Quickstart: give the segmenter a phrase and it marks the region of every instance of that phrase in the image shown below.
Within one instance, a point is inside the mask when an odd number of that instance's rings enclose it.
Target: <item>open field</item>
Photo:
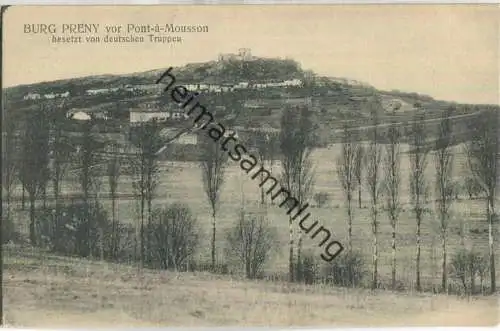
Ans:
[[[182,202],[188,205],[197,216],[200,229],[204,234],[197,258],[198,261],[209,261],[209,236],[211,223],[209,206],[203,190],[200,169],[196,163],[167,162],[162,164],[161,183],[157,191],[155,205],[159,207],[167,203]],[[345,243],[347,236],[346,216],[343,193],[338,182],[335,170],[334,159],[339,152],[339,145],[333,145],[327,149],[317,149],[313,155],[316,168],[316,183],[313,192],[327,192],[330,196],[329,204],[321,208],[314,207],[309,209],[314,220],[319,219],[321,224],[330,229],[341,242]],[[230,163],[222,191],[221,204],[218,214],[217,255],[219,260],[224,260],[224,244],[225,232],[237,218],[243,201],[246,210],[257,210],[260,197],[258,182],[253,180],[234,163]],[[448,249],[449,259],[460,245],[460,226],[462,221],[466,234],[466,245],[487,254],[487,225],[484,212],[485,202],[481,200],[469,200],[464,192],[452,207],[452,218],[449,228]],[[410,172],[408,154],[403,154],[401,166],[402,180],[400,199],[403,206],[398,223],[397,246],[398,279],[410,290],[414,279],[415,231],[415,221],[409,203],[408,183]],[[425,217],[422,228],[422,285],[426,288],[439,284],[441,252],[435,215],[431,214]],[[277,275],[287,273],[288,245],[288,220],[284,209],[277,206],[268,206],[268,215],[273,225],[278,228],[279,238],[275,246],[277,248],[266,267],[267,273]],[[362,208],[358,208],[355,200],[353,232],[353,247],[364,255],[368,266],[371,260],[371,228],[369,214],[368,195],[363,191]],[[380,254],[379,270],[382,280],[390,275],[390,224],[383,210],[380,214],[379,250]],[[123,198],[118,201],[118,217],[121,222],[132,223],[137,219],[137,201]],[[455,179],[460,179],[463,159],[460,146],[457,145],[455,159]],[[28,224],[28,211],[22,212],[18,210],[16,219],[20,228],[27,232]],[[133,192],[130,178],[121,177],[119,191],[123,193]],[[318,258],[321,250],[317,249],[317,241],[306,236],[304,240],[304,247],[315,250]],[[428,172],[428,182],[434,182],[434,165],[432,157],[429,157]],[[78,187],[73,183],[65,183],[65,192],[78,192]],[[102,202],[110,211],[111,201],[107,199]],[[273,169],[277,176],[279,169],[279,164],[274,164]],[[107,191],[106,179],[103,178],[102,190]],[[470,230],[479,230],[479,233],[470,233]],[[429,202],[429,208],[433,208],[435,204]],[[498,264],[500,254],[496,254]]]
[[[424,294],[397,294],[388,292],[301,285],[261,281],[255,282],[204,273],[179,273],[144,270],[141,274],[133,267],[55,256],[29,248],[4,246],[3,277],[3,297],[5,324],[18,327],[104,327],[207,326],[354,326],[362,327],[391,326],[489,326],[498,324],[498,314],[497,297],[484,297],[467,300],[451,296]]]

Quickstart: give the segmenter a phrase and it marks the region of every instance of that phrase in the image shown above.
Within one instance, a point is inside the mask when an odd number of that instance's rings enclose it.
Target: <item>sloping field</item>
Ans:
[[[195,259],[202,262],[209,261],[210,247],[211,213],[203,188],[200,169],[198,163],[178,162],[162,162],[161,179],[154,205],[160,208],[171,202],[183,202],[188,204],[198,219],[198,227],[201,233],[201,243]],[[313,207],[309,209],[313,218],[328,228],[341,243],[346,243],[347,234],[345,202],[335,170],[335,158],[340,152],[340,147],[335,145],[327,149],[317,149],[313,155],[316,171],[316,180],[314,192],[327,192],[330,198],[329,203],[321,208]],[[234,162],[229,165],[221,195],[221,203],[217,216],[217,259],[224,261],[225,238],[227,229],[231,227],[238,218],[242,202],[247,212],[257,208],[260,200],[258,181],[252,179]],[[484,254],[488,253],[487,228],[484,212],[485,201],[477,200],[470,200],[462,193],[462,198],[454,202],[451,208],[452,216],[449,226],[448,243],[449,260],[460,246],[460,227],[466,233],[465,244]],[[414,286],[415,274],[415,217],[411,210],[408,186],[411,171],[407,154],[403,154],[401,163],[402,183],[400,194],[402,210],[398,223],[397,238],[397,279],[410,289]],[[441,253],[438,228],[438,221],[435,214],[430,214],[425,217],[422,227],[422,257],[421,268],[423,285],[427,290],[440,283],[441,261]],[[288,223],[286,210],[276,206],[268,206],[268,215],[270,222],[278,229],[278,237],[273,251],[265,269],[268,274],[285,274],[288,269]],[[363,188],[362,208],[358,208],[356,195],[353,226],[353,247],[363,255],[369,272],[372,249],[371,245],[372,241],[368,196]],[[386,212],[380,212],[379,257],[379,270],[382,281],[390,279],[391,265],[391,231]],[[130,176],[121,176],[119,186],[120,198],[118,202],[117,218],[123,223],[134,224],[137,220],[138,202],[124,196],[133,192]],[[16,220],[18,227],[23,233],[27,233],[29,216],[27,211],[16,210]],[[460,178],[464,159],[459,145],[455,152],[455,180]],[[318,241],[304,236],[304,248],[313,251],[318,260],[323,250],[318,248]],[[427,179],[431,186],[435,181],[434,159],[430,156],[428,167]],[[78,192],[78,184],[66,182],[63,189],[65,193]],[[104,192],[100,199],[110,213],[111,203]],[[108,186],[104,177],[101,190],[108,192]],[[275,163],[273,167],[273,174],[279,175],[279,166]],[[435,205],[430,200],[428,207],[434,211]],[[500,265],[500,254],[496,254],[497,265]],[[455,284],[460,285],[455,279],[449,279]],[[16,194],[20,196],[20,188]]]
[[[140,275],[135,267],[54,256],[28,248],[4,247],[3,284],[3,300],[5,319],[8,326],[46,327],[195,326],[381,326],[483,326],[498,324],[498,310],[496,298],[492,297],[466,300],[452,296],[404,294],[314,286],[292,285],[281,283],[253,282],[202,273],[181,273],[150,271],[145,270]]]

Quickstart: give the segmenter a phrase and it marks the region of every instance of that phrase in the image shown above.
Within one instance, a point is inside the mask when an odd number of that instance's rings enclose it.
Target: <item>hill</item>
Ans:
[[[369,127],[371,122],[369,102],[377,102],[381,122],[386,123],[395,118],[403,127],[407,126],[416,112],[422,112],[426,114],[427,119],[438,119],[444,110],[453,107],[455,115],[473,114],[489,106],[464,105],[436,100],[429,96],[398,91],[382,91],[368,84],[344,78],[319,76],[312,72],[303,70],[298,62],[290,59],[259,58],[254,56],[247,60],[235,58],[188,64],[172,69],[178,84],[211,88],[203,91],[200,100],[213,112],[215,108],[223,115],[231,115],[235,119],[229,124],[246,128],[258,128],[265,124],[279,130],[279,120],[284,108],[300,105],[306,105],[314,111],[319,145],[324,146],[337,140],[339,129],[346,123],[353,127],[364,128]],[[115,120],[115,124],[107,123],[113,127],[120,127],[128,123],[128,110],[133,109],[144,109],[151,110],[151,104],[156,109],[163,111],[178,111],[177,105],[173,104],[169,96],[162,93],[162,86],[154,83],[167,68],[145,71],[122,75],[109,75],[91,76],[16,86],[4,90],[6,111],[17,117],[47,102],[52,103],[49,108],[59,107],[64,101],[63,107],[75,111],[82,110],[91,114],[103,113]],[[246,87],[223,90],[224,85],[238,85]],[[300,85],[283,86],[284,82],[299,81]],[[29,99],[29,93],[38,95],[37,99]],[[360,139],[364,138],[368,130],[363,130]],[[68,97],[59,97],[66,93]],[[116,121],[122,123],[116,126]],[[45,99],[49,95],[51,99]]]

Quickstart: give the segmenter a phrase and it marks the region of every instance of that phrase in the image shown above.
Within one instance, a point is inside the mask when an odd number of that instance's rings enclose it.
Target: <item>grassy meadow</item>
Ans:
[[[154,204],[159,207],[168,203],[179,202],[187,204],[197,217],[202,240],[195,260],[209,262],[210,256],[211,211],[204,192],[201,176],[201,171],[197,163],[181,162],[163,162],[161,166],[161,178]],[[330,230],[341,243],[346,243],[347,236],[346,213],[343,193],[336,172],[335,159],[340,152],[340,145],[331,145],[330,147],[315,150],[312,156],[315,167],[315,184],[312,193],[325,192],[329,193],[329,200],[326,206],[309,208],[312,218]],[[224,262],[224,242],[226,230],[237,220],[242,206],[246,211],[259,210],[260,194],[257,180],[253,180],[239,166],[236,162],[229,161],[217,216],[217,259]],[[402,209],[397,226],[397,279],[403,284],[405,289],[412,290],[415,276],[415,237],[416,223],[411,208],[409,194],[410,165],[408,154],[403,153],[401,163],[401,178],[400,199]],[[448,261],[460,245],[460,227],[464,228],[466,236],[465,244],[487,255],[487,224],[485,216],[485,202],[481,200],[470,200],[464,191],[451,207],[452,217],[449,227],[448,246]],[[423,287],[428,289],[434,285],[440,284],[441,246],[438,234],[438,220],[433,213],[425,216],[422,227],[422,250],[421,267]],[[268,204],[268,218],[278,230],[279,238],[275,244],[276,248],[265,268],[266,274],[275,277],[284,278],[288,269],[288,221],[285,208],[269,205],[270,198],[266,197]],[[368,194],[363,189],[362,208],[358,207],[357,192],[354,196],[353,248],[361,252],[366,260],[367,271],[370,270],[372,242]],[[382,282],[389,281],[391,267],[390,254],[391,230],[387,214],[383,210],[379,214],[379,274]],[[130,198],[123,198],[118,201],[118,218],[120,222],[133,223],[138,219],[138,202]],[[454,177],[458,180],[463,176],[464,158],[462,146],[455,146]],[[317,248],[319,238],[311,239],[305,234],[304,239],[304,250],[313,250],[319,261],[322,250]],[[28,230],[28,208],[24,211],[16,210],[16,220],[23,232]],[[431,186],[435,181],[435,172],[433,156],[428,155],[427,180]],[[121,176],[118,192],[133,192],[131,178]],[[78,191],[78,186],[71,182],[65,182],[64,187],[65,192]],[[275,162],[272,169],[274,175],[280,174],[279,162]],[[107,180],[103,176],[101,190],[108,192]],[[111,201],[107,199],[102,201],[111,214]],[[428,207],[434,209],[434,204],[431,200]],[[296,229],[297,235],[301,231],[297,223]],[[407,146],[400,146],[403,152],[407,150]],[[479,230],[479,233],[472,233],[468,230]],[[15,194],[20,195],[20,187]],[[382,196],[381,203],[386,203]],[[309,202],[314,205],[313,198]],[[435,194],[432,187],[431,194]]]

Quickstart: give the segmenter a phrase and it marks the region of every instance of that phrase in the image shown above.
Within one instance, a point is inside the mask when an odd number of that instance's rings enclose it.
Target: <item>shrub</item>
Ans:
[[[199,237],[196,228],[196,219],[192,214],[189,208],[182,204],[175,203],[162,209],[156,209],[152,215],[152,222],[147,225],[146,233],[147,243],[146,242],[148,262],[150,265],[166,269],[171,269],[180,270],[194,253],[199,243]]]
[[[274,243],[277,238],[277,233],[276,229],[270,226],[264,217],[248,213],[242,212],[233,227],[229,229],[226,236],[227,244],[226,256],[230,259],[235,257],[243,267],[246,277],[250,279],[257,278],[260,274],[263,266],[269,257]]]
[[[342,253],[323,269],[323,274],[326,282],[341,286],[350,287],[356,287],[361,284],[366,273],[365,264],[362,254],[356,251]]]
[[[315,284],[318,274],[318,265],[315,258],[313,254],[308,253],[301,256],[301,258],[297,261],[295,269],[296,269],[296,280],[299,282],[303,282],[306,284]]]
[[[480,196],[482,194],[483,190],[483,189],[479,183],[474,178],[470,177],[466,177],[464,181],[463,186],[464,187],[468,194],[470,199],[476,198]]]
[[[86,206],[83,202],[72,202],[71,204],[63,205],[58,208],[58,212],[54,209],[44,209],[38,215],[39,223],[39,242],[56,252],[66,254],[84,257],[91,256],[99,256],[101,242],[106,250],[106,236],[111,228],[107,214],[101,205],[96,203],[91,203]],[[102,239],[100,235],[101,229],[104,236]]]
[[[19,234],[15,229],[14,223],[10,217],[2,217],[1,226],[1,234],[2,238],[1,239],[3,244],[10,242],[15,242],[19,240]]]
[[[451,273],[453,278],[460,282],[464,294],[474,294],[476,289],[475,286],[475,280],[479,275],[482,289],[483,285],[483,282],[488,266],[487,258],[482,256],[481,254],[472,250],[464,249],[460,249],[453,257],[451,263]]]
[[[321,207],[325,205],[328,202],[329,198],[329,194],[325,192],[319,192],[315,194],[314,195],[314,200],[316,203],[317,207]]]

